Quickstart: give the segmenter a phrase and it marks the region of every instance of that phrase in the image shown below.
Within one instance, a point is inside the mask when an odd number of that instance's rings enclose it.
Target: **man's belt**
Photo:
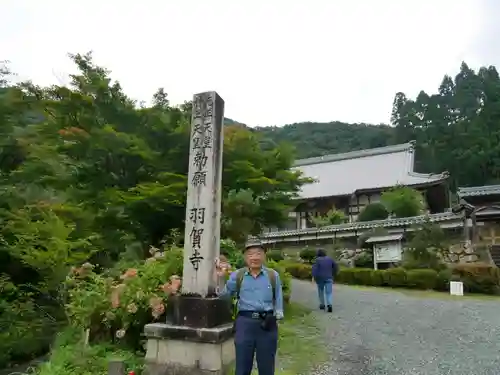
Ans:
[[[238,312],[238,316],[247,317],[255,319],[263,319],[268,315],[273,315],[274,312],[271,310],[269,311],[240,311]]]

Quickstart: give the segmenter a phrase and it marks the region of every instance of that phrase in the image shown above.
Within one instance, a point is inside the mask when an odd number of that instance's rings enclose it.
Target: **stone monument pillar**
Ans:
[[[182,293],[177,296],[171,296],[167,302],[167,322],[148,324],[145,328],[147,343],[146,363],[148,375],[201,374],[223,375],[234,360],[234,349],[232,329],[232,314],[230,301],[216,297],[215,259],[220,253],[221,187],[222,168],[224,101],[216,92],[207,92],[194,95],[193,101],[187,197],[185,231]]]

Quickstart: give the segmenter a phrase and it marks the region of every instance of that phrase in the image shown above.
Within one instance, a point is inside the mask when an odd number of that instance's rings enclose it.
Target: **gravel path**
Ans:
[[[374,291],[357,289],[346,286],[335,286],[334,297],[334,312],[330,314],[318,310],[314,313],[320,324],[325,330],[325,337],[332,360],[314,372],[314,375],[448,375],[500,375],[500,302],[467,298],[460,300],[412,297],[395,291]],[[294,280],[292,298],[296,302],[316,308],[318,303],[314,284]]]

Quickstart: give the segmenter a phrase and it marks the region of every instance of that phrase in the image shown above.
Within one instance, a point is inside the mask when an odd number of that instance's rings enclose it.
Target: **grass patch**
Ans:
[[[294,303],[290,303],[285,312],[285,319],[280,325],[280,332],[277,367],[277,374],[283,375],[292,374],[301,374],[309,372],[315,365],[322,363],[328,360],[328,354],[323,343],[322,336],[322,331],[310,311],[311,310]]]
[[[400,288],[381,287],[377,287],[357,285],[353,285],[337,284],[344,288],[350,288],[368,291],[393,293],[395,292],[403,294],[411,297],[420,298],[430,298],[441,299],[456,300],[456,301],[465,299],[475,299],[492,301],[496,302],[500,302],[500,296],[480,294],[473,293],[469,294],[464,294],[464,296],[458,296],[450,295],[449,292],[441,292],[433,290],[419,290]]]

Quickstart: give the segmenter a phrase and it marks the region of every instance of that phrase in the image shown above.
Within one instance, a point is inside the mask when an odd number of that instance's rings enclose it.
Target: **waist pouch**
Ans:
[[[260,328],[264,330],[265,331],[271,331],[278,328],[277,320],[275,315],[271,312],[265,312],[261,313],[256,313],[259,315],[257,316],[253,316],[255,315],[250,316],[241,314],[240,316],[245,316],[260,320]],[[233,326],[233,332],[236,332],[236,323],[237,317],[234,321]]]
[[[258,312],[260,313],[245,314],[247,313],[239,315],[240,316],[246,317],[250,317],[254,319],[259,319],[260,321],[260,325],[261,329],[268,331],[270,331],[277,328],[277,319],[273,312]],[[236,318],[233,324],[233,332],[237,331],[236,330]]]
[[[269,331],[273,330],[277,328],[277,320],[275,315],[273,314],[266,314],[262,317],[261,318],[261,328],[264,330]]]

